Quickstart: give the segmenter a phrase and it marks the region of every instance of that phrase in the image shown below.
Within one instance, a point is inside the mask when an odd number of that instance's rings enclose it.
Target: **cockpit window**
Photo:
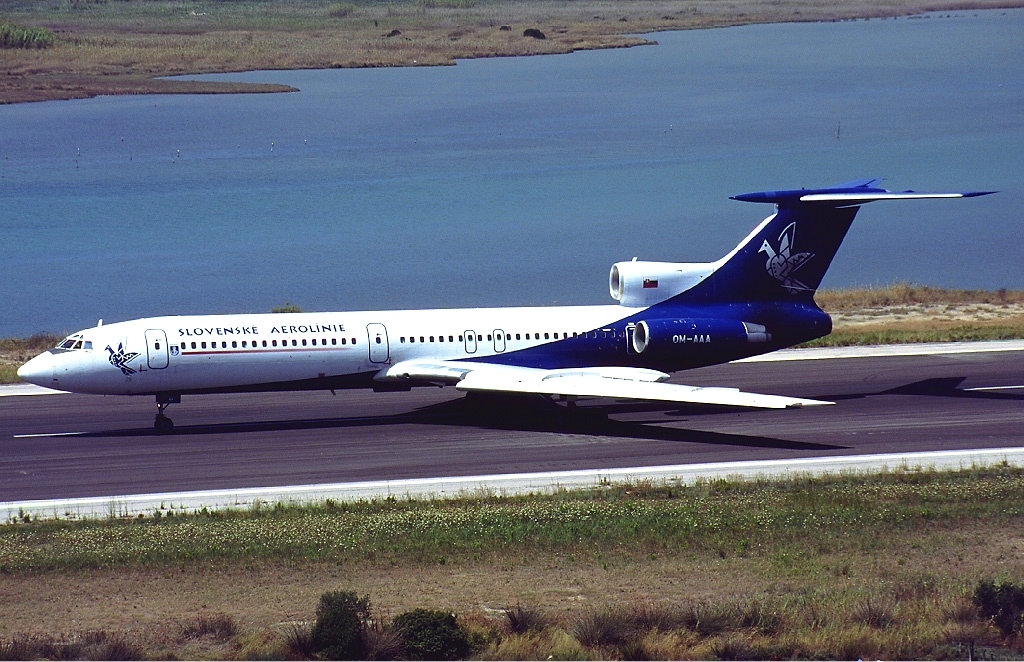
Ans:
[[[57,349],[70,350],[92,349],[92,342],[84,340],[81,334],[74,334],[61,341],[56,347]]]

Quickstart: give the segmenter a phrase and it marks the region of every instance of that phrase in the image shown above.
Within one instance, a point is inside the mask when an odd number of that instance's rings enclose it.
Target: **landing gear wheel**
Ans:
[[[154,428],[158,434],[167,434],[173,431],[174,426],[172,420],[163,413],[169,405],[173,403],[180,403],[181,399],[180,394],[157,394],[156,398],[157,406],[157,412],[154,424]]]
[[[161,413],[157,415],[154,425],[155,430],[160,434],[166,434],[172,432],[174,425],[172,420]]]

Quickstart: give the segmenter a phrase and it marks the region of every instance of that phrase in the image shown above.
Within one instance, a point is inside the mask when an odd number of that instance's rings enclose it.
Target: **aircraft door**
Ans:
[[[501,329],[495,329],[493,333],[494,343],[494,351],[498,353],[504,352],[506,348],[506,344],[504,331]]]
[[[464,332],[465,344],[465,349],[466,353],[472,354],[477,351],[477,342],[475,330],[467,330]]]
[[[626,337],[626,350],[627,354],[635,354],[636,352],[634,345],[634,337],[636,326],[633,322],[626,325],[625,339]]]
[[[389,359],[389,346],[386,328],[383,324],[377,323],[369,323],[367,327],[369,350],[369,360],[374,363],[386,363]]]
[[[167,367],[169,362],[169,352],[166,334],[163,330],[155,329],[150,329],[145,331],[145,335],[147,350],[147,361],[149,369],[162,369]]]

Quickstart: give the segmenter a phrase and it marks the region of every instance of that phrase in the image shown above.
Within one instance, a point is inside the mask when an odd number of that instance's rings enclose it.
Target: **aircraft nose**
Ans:
[[[17,374],[20,379],[26,382],[40,386],[48,386],[52,383],[54,374],[54,366],[53,355],[49,352],[45,352],[28,361],[18,369]]]

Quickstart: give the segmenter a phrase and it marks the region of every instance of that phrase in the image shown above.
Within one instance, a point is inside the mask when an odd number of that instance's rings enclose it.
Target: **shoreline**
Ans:
[[[387,5],[336,4],[329,7],[300,1],[287,11],[268,3],[253,2],[260,12],[230,7],[168,14],[164,0],[146,0],[109,9],[103,4],[72,5],[72,9],[36,10],[29,6],[8,11],[3,20],[20,25],[48,28],[56,35],[53,47],[42,49],[3,49],[7,67],[0,71],[0,104],[87,98],[105,95],[278,93],[297,90],[286,85],[169,80],[165,77],[254,71],[454,65],[460,59],[565,54],[577,51],[657,45],[641,36],[657,32],[758,24],[900,18],[927,13],[1022,8],[1024,0],[951,1],[924,5],[906,0],[884,5],[854,4],[840,8],[813,0],[786,3],[775,0],[749,0],[724,8],[698,0],[640,0],[628,4],[593,1],[568,6],[541,0],[502,4],[488,0]]]

